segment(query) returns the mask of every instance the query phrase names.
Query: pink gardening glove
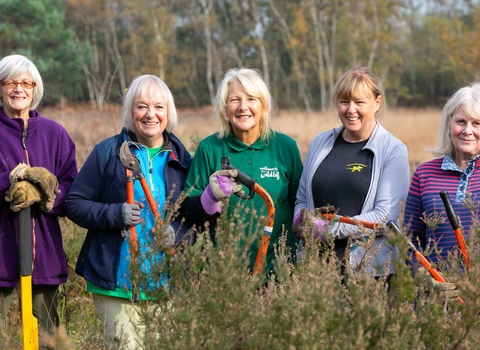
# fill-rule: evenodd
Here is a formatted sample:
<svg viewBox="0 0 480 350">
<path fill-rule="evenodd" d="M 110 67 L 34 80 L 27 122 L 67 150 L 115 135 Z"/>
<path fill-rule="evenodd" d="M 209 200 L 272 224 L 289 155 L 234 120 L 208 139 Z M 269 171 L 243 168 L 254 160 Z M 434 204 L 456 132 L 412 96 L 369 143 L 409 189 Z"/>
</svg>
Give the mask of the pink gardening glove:
<svg viewBox="0 0 480 350">
<path fill-rule="evenodd" d="M 210 215 L 221 212 L 222 210 L 224 199 L 236 192 L 242 190 L 242 185 L 232 179 L 237 175 L 237 170 L 221 170 L 212 174 L 209 179 L 209 183 L 200 198 L 204 210 Z"/>
<path fill-rule="evenodd" d="M 295 233 L 296 237 L 305 241 L 306 236 L 313 236 L 319 239 L 326 244 L 330 246 L 329 242 L 325 235 L 326 235 L 328 226 L 326 221 L 318 218 L 305 208 L 303 208 L 294 216 L 292 230 Z"/>
</svg>

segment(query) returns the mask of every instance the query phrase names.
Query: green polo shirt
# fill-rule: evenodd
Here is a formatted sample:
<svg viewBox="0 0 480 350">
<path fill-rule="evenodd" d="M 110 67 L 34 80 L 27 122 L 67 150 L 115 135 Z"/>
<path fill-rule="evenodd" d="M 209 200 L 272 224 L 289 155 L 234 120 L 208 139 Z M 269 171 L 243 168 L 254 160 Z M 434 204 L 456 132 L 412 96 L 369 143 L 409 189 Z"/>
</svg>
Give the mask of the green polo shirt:
<svg viewBox="0 0 480 350">
<path fill-rule="evenodd" d="M 193 197 L 201 195 L 208 184 L 210 175 L 216 171 L 221 170 L 221 157 L 226 156 L 230 157 L 231 164 L 239 169 L 249 176 L 257 180 L 257 183 L 265 189 L 273 199 L 275 206 L 275 216 L 274 225 L 266 257 L 268 271 L 273 269 L 274 251 L 274 245 L 278 243 L 284 229 L 287 237 L 286 245 L 291 249 L 290 253 L 294 256 L 298 240 L 291 230 L 295 198 L 299 181 L 303 168 L 298 148 L 294 140 L 283 134 L 276 132 L 271 134 L 268 144 L 263 143 L 260 138 L 253 144 L 249 146 L 238 140 L 232 133 L 227 137 L 219 139 L 217 134 L 212 135 L 201 141 L 197 149 L 184 186 L 184 190 L 194 189 L 188 196 Z M 253 198 L 247 202 L 234 195 L 230 196 L 229 215 L 233 212 L 240 201 L 244 206 L 239 216 L 246 223 L 250 222 L 253 207 L 257 212 L 253 220 L 253 228 L 259 227 L 262 231 L 266 220 L 257 221 L 261 213 L 266 217 L 267 211 L 266 202 L 256 193 Z M 249 267 L 252 271 L 259 246 L 259 241 L 251 245 L 249 255 L 250 262 Z M 248 224 L 244 232 L 251 233 L 252 227 Z"/>
</svg>

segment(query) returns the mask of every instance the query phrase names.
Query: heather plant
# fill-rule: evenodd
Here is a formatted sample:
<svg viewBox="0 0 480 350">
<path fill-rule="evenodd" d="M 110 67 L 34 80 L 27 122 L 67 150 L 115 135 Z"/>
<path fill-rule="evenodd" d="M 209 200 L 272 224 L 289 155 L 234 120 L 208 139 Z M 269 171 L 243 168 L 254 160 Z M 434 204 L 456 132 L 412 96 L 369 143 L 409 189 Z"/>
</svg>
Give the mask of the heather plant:
<svg viewBox="0 0 480 350">
<path fill-rule="evenodd" d="M 153 243 L 132 267 L 134 283 L 146 287 L 147 300 L 138 302 L 142 310 L 141 321 L 148 331 L 146 349 L 286 349 L 299 348 L 316 349 L 473 349 L 479 344 L 480 278 L 479 242 L 477 206 L 473 200 L 466 201 L 475 218 L 467 243 L 471 268 L 467 269 L 461 254 L 451 254 L 446 262 L 438 267 L 446 279 L 456 283 L 465 304 L 456 301 L 446 303 L 442 298 L 430 295 L 413 285 L 410 266 L 405 263 L 408 247 L 404 237 L 396 237 L 387 230 L 388 243 L 399 248 L 399 260 L 392 259 L 396 272 L 388 285 L 385 277 L 376 278 L 365 270 L 368 260 L 353 268 L 347 265 L 345 274 L 341 274 L 340 263 L 331 249 L 313 237 L 306 238 L 306 247 L 300 260 L 290 255 L 283 237 L 275 247 L 276 260 L 274 273 L 255 276 L 246 268 L 248 261 L 248 246 L 257 242 L 263 233 L 263 212 L 245 202 L 230 215 L 224 210 L 215 227 L 208 227 L 204 234 L 198 234 L 196 245 L 173 248 L 162 245 L 165 226 L 175 218 L 178 206 L 167 208 L 165 224 L 153 232 Z M 61 325 L 68 330 L 69 336 L 59 330 L 55 347 L 61 349 L 107 349 L 102 327 L 89 296 L 85 289 L 85 281 L 71 270 L 66 286 L 67 300 L 62 296 L 60 302 Z M 66 250 L 70 258 L 78 254 L 85 232 L 66 220 L 62 220 Z M 21 328 L 17 322 L 0 344 L 5 348 L 21 348 Z M 364 232 L 354 243 L 362 249 L 371 249 L 372 236 L 380 232 Z M 257 226 L 250 223 L 248 231 L 241 212 L 250 209 L 259 218 Z M 163 251 L 165 258 L 164 262 L 154 258 L 153 251 Z M 170 283 L 163 288 L 159 282 L 168 274 Z M 143 268 L 148 263 L 152 271 L 146 275 Z M 439 250 L 433 245 L 430 249 L 434 252 Z"/>
<path fill-rule="evenodd" d="M 236 209 L 230 217 L 224 209 L 214 230 L 199 236 L 196 246 L 177 248 L 174 255 L 169 247 L 159 246 L 165 253 L 167 263 L 156 264 L 156 275 L 170 274 L 170 287 L 150 291 L 150 300 L 144 308 L 143 320 L 150 328 L 148 344 L 151 349 L 211 349 L 289 349 L 293 348 L 360 349 L 453 349 L 474 348 L 480 339 L 479 328 L 480 295 L 478 277 L 478 252 L 473 249 L 469 250 L 472 268 L 462 273 L 462 262 L 455 253 L 449 259 L 449 267 L 444 274 L 447 280 L 455 281 L 465 303 L 449 302 L 435 296 L 428 296 L 412 284 L 411 269 L 405 262 L 408 247 L 403 237 L 395 237 L 389 233 L 389 243 L 398 246 L 400 259 L 390 261 L 397 271 L 388 285 L 385 277 L 376 278 L 365 270 L 365 263 L 353 268 L 347 266 L 345 275 L 341 275 L 340 264 L 332 250 L 312 237 L 307 238 L 305 252 L 297 263 L 285 245 L 285 235 L 275 247 L 276 259 L 274 274 L 254 276 L 246 268 L 248 261 L 248 245 L 258 241 L 263 233 L 260 225 L 251 233 L 245 234 L 246 226 Z M 354 243 L 371 250 L 371 237 Z"/>
</svg>

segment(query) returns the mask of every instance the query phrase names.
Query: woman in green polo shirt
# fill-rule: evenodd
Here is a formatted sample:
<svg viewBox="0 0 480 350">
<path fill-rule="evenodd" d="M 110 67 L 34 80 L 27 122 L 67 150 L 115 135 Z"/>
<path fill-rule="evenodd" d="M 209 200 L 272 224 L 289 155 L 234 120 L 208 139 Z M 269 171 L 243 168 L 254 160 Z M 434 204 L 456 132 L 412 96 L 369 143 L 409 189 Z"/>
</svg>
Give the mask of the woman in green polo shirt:
<svg viewBox="0 0 480 350">
<path fill-rule="evenodd" d="M 293 255 L 298 242 L 291 230 L 295 197 L 303 167 L 297 145 L 293 139 L 270 128 L 270 120 L 273 102 L 268 87 L 257 70 L 246 68 L 235 68 L 228 71 L 220 85 L 214 101 L 214 115 L 218 125 L 218 132 L 202 140 L 197 149 L 184 186 L 184 190 L 191 191 L 183 206 L 186 220 L 203 229 L 205 221 L 213 224 L 221 211 L 226 198 L 244 187 L 230 179 L 234 175 L 231 171 L 221 170 L 221 157 L 230 156 L 231 164 L 252 178 L 269 193 L 275 204 L 275 221 L 266 257 L 267 271 L 273 270 L 274 245 L 278 243 L 284 229 L 287 237 L 286 243 Z M 247 208 L 251 208 L 251 201 L 258 214 L 262 210 L 266 215 L 266 207 L 262 198 L 256 194 L 248 203 L 242 203 Z M 255 243 L 250 247 L 248 268 L 252 271 L 259 245 Z M 236 196 L 230 196 L 228 209 L 230 215 L 241 200 Z M 247 210 L 241 215 L 246 223 L 250 221 L 251 210 Z M 247 226 L 244 233 L 250 233 L 251 229 Z M 253 221 L 256 226 L 257 215 Z"/>
</svg>

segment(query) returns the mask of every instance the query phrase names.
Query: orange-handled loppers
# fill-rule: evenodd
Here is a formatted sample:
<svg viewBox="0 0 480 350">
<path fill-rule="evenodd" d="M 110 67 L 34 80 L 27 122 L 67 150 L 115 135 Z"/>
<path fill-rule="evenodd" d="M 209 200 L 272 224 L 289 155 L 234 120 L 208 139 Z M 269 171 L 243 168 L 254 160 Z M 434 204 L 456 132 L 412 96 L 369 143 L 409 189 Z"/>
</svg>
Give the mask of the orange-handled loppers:
<svg viewBox="0 0 480 350">
<path fill-rule="evenodd" d="M 256 180 L 250 177 L 235 167 L 230 164 L 230 157 L 224 156 L 221 160 L 221 166 L 222 170 L 237 170 L 237 175 L 234 180 L 249 188 L 249 195 L 244 195 L 239 193 L 235 193 L 238 197 L 246 200 L 251 199 L 254 195 L 256 193 L 262 197 L 266 204 L 267 208 L 267 219 L 264 228 L 264 234 L 261 239 L 261 243 L 257 254 L 253 270 L 253 275 L 257 275 L 261 273 L 264 267 L 264 263 L 273 229 L 275 214 L 275 208 L 273 200 L 266 190 L 257 183 Z"/>
</svg>

